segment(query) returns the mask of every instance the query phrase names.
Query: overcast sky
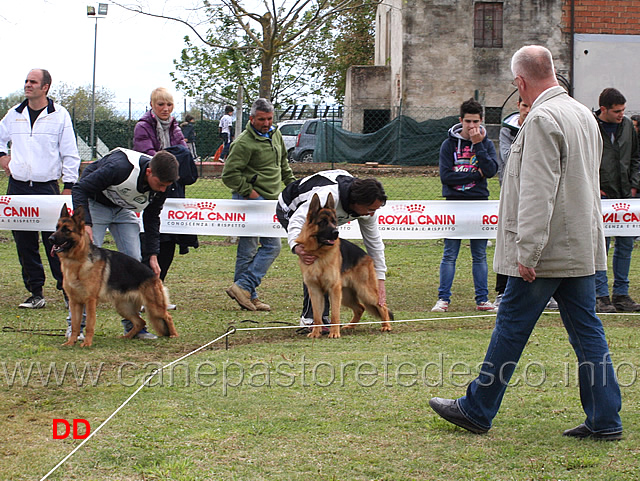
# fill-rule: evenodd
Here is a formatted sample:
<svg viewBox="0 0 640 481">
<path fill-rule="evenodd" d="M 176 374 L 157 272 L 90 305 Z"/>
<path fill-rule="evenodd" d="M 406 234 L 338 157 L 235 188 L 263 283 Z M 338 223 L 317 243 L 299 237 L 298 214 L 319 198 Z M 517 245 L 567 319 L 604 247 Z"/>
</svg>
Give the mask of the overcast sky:
<svg viewBox="0 0 640 481">
<path fill-rule="evenodd" d="M 95 20 L 87 18 L 85 6 L 99 4 L 77 0 L 2 0 L 0 8 L 0 41 L 3 67 L 0 76 L 0 98 L 22 89 L 27 72 L 33 68 L 47 68 L 52 76 L 54 85 L 64 83 L 76 86 L 92 85 Z M 159 86 L 164 86 L 174 93 L 177 113 L 182 111 L 184 96 L 175 90 L 168 73 L 174 70 L 173 59 L 179 58 L 186 34 L 195 37 L 188 28 L 179 23 L 132 13 L 110 3 L 107 17 L 98 20 L 96 77 L 96 86 L 107 88 L 115 94 L 119 111 L 131 98 L 135 110 L 139 110 L 141 104 L 148 103 L 151 90 Z M 155 13 L 166 12 L 175 16 L 180 15 L 195 0 L 146 0 Z"/>
</svg>

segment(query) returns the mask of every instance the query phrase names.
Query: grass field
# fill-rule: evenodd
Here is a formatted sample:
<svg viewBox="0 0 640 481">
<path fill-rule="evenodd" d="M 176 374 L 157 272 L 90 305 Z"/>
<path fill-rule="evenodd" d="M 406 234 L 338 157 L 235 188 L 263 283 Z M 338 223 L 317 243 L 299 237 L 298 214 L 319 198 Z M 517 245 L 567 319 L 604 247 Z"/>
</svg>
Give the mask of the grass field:
<svg viewBox="0 0 640 481">
<path fill-rule="evenodd" d="M 228 337 L 228 351 L 223 339 L 165 370 L 144 388 L 49 479 L 58 480 L 618 480 L 638 480 L 640 397 L 637 372 L 640 365 L 639 318 L 628 314 L 603 317 L 623 393 L 624 440 L 616 444 L 562 438 L 561 432 L 582 422 L 574 356 L 557 314 L 544 315 L 532 336 L 491 431 L 485 436 L 472 435 L 441 420 L 427 406 L 431 396 L 458 397 L 474 377 L 486 349 L 494 320 L 492 316 L 475 317 L 468 242 L 461 250 L 450 313 L 434 316 L 429 311 L 436 299 L 441 241 L 388 241 L 388 302 L 398 320 L 390 334 L 381 334 L 376 325 L 365 325 L 337 340 L 311 340 L 286 327 L 296 325 L 302 300 L 300 272 L 295 259 L 285 247 L 258 291 L 273 308 L 271 313 L 242 312 L 223 292 L 232 282 L 236 246 L 222 238 L 201 237 L 201 247 L 175 259 L 166 283 L 178 308 L 174 315 L 180 338 L 151 341 L 120 340 L 121 326 L 115 311 L 106 304 L 99 307 L 97 332 L 92 349 L 62 347 L 66 313 L 62 298 L 49 278 L 45 287 L 47 308 L 34 311 L 16 309 L 26 297 L 11 232 L 0 231 L 0 318 L 4 327 L 0 347 L 0 470 L 0 480 L 39 480 L 82 441 L 53 439 L 53 419 L 86 419 L 94 430 L 128 399 L 152 371 L 173 362 L 224 334 L 232 326 L 239 330 Z M 632 296 L 640 299 L 638 260 L 632 259 Z"/>
</svg>

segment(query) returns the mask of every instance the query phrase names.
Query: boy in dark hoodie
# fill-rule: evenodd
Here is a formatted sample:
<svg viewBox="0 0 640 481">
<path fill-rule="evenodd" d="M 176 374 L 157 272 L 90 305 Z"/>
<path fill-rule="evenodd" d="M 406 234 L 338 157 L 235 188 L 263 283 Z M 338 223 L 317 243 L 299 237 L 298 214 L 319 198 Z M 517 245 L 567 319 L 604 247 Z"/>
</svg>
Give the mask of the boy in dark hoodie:
<svg viewBox="0 0 640 481">
<path fill-rule="evenodd" d="M 489 192 L 486 179 L 494 176 L 498 168 L 496 150 L 491 140 L 487 138 L 486 131 L 482 125 L 483 107 L 472 98 L 462 103 L 460 110 L 460 123 L 453 126 L 449 131 L 448 137 L 441 146 L 439 164 L 442 193 L 446 200 L 488 200 Z M 472 259 L 472 272 L 474 281 L 476 310 L 493 312 L 497 310 L 488 299 L 488 270 L 486 258 L 487 239 L 470 239 Z M 444 312 L 448 310 L 451 294 L 451 287 L 454 279 L 456 262 L 460 246 L 461 239 L 445 239 L 443 256 L 440 266 L 440 285 L 438 291 L 438 300 L 431 312 Z"/>
</svg>

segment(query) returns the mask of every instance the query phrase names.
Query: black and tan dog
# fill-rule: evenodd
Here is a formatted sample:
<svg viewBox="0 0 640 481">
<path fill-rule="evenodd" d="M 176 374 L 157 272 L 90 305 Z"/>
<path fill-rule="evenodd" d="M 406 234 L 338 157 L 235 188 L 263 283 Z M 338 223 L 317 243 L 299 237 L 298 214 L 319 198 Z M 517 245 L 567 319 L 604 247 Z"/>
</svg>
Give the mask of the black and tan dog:
<svg viewBox="0 0 640 481">
<path fill-rule="evenodd" d="M 329 295 L 331 316 L 330 338 L 340 338 L 340 310 L 341 304 L 353 310 L 353 319 L 343 328 L 348 329 L 354 328 L 361 318 L 365 310 L 382 321 L 382 331 L 391 331 L 390 321 L 392 312 L 385 306 L 378 305 L 378 282 L 372 258 L 356 245 L 338 237 L 337 218 L 333 196 L 329 194 L 325 207 L 321 206 L 319 196 L 315 193 L 311 201 L 306 221 L 296 242 L 303 245 L 306 252 L 317 257 L 314 263 L 308 265 L 299 260 L 304 282 L 308 288 L 314 315 L 314 326 L 308 337 L 316 338 L 321 336 L 322 317 L 325 303 L 325 294 Z"/>
<path fill-rule="evenodd" d="M 145 321 L 139 316 L 140 308 L 144 305 L 151 324 L 156 332 L 161 336 L 178 337 L 171 315 L 167 311 L 168 295 L 161 281 L 149 267 L 127 255 L 95 246 L 85 231 L 84 209 L 79 206 L 71 217 L 65 204 L 62 209 L 55 232 L 49 237 L 53 245 L 51 255 L 57 254 L 60 258 L 63 275 L 63 287 L 69 298 L 72 323 L 72 333 L 65 345 L 74 345 L 80 333 L 83 308 L 86 309 L 85 341 L 80 346 L 87 347 L 92 345 L 96 320 L 96 308 L 99 301 L 110 301 L 114 303 L 116 310 L 122 317 L 131 321 L 134 327 L 123 337 L 131 339 L 145 326 Z"/>
</svg>

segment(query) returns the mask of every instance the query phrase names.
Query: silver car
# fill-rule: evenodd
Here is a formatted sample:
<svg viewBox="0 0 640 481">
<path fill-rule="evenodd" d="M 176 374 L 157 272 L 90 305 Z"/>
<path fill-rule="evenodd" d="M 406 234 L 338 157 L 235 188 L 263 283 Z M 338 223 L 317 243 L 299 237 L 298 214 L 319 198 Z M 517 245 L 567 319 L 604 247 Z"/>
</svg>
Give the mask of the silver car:
<svg viewBox="0 0 640 481">
<path fill-rule="evenodd" d="M 315 148 L 317 130 L 320 122 L 330 122 L 338 126 L 342 125 L 342 119 L 338 118 L 316 118 L 307 120 L 303 125 L 298 136 L 298 138 L 293 151 L 289 157 L 291 162 L 313 162 L 313 155 Z"/>
<path fill-rule="evenodd" d="M 291 155 L 295 147 L 297 140 L 298 135 L 303 124 L 304 124 L 304 120 L 286 120 L 278 123 L 277 126 L 280 131 L 284 141 L 288 154 L 289 159 L 291 159 Z"/>
</svg>

